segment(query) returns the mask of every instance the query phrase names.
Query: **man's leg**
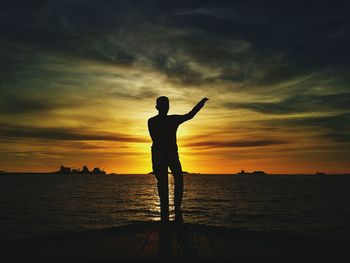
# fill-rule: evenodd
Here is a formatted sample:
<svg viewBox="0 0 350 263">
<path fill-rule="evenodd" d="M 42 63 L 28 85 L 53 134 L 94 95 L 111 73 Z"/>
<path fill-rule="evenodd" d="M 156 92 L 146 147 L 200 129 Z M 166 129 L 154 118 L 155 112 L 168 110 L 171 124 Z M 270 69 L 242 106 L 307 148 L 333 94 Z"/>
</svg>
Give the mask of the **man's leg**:
<svg viewBox="0 0 350 263">
<path fill-rule="evenodd" d="M 176 153 L 176 154 L 172 155 L 169 161 L 169 166 L 172 172 L 174 179 L 174 196 L 175 216 L 175 220 L 178 221 L 182 222 L 182 214 L 181 207 L 183 195 L 183 190 L 184 186 L 183 181 L 183 174 L 181 164 L 179 160 L 178 154 Z"/>
<path fill-rule="evenodd" d="M 157 184 L 158 188 L 158 192 L 160 199 L 161 220 L 161 221 L 165 222 L 169 221 L 169 199 L 168 180 L 168 175 L 167 170 L 165 173 L 163 172 L 157 176 L 158 183 Z"/>
<path fill-rule="evenodd" d="M 169 220 L 169 200 L 168 179 L 168 165 L 167 161 L 165 157 L 162 153 L 159 153 L 152 151 L 152 157 L 153 171 L 155 174 L 157 181 L 158 194 L 160 199 L 161 221 L 166 222 L 170 221 Z"/>
</svg>

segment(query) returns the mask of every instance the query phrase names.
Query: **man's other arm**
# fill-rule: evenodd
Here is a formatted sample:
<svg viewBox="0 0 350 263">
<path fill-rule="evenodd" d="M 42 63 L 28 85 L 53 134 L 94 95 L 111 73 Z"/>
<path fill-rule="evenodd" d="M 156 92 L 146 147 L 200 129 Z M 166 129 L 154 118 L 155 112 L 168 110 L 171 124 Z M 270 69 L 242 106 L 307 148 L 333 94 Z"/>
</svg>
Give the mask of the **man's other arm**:
<svg viewBox="0 0 350 263">
<path fill-rule="evenodd" d="M 148 121 L 148 128 L 149 134 L 153 142 L 153 130 L 152 127 L 153 129 L 152 125 L 153 127 L 152 123 L 152 119 L 151 117 Z"/>
<path fill-rule="evenodd" d="M 189 112 L 187 114 L 181 115 L 180 116 L 180 123 L 181 123 L 188 120 L 192 119 L 202 108 L 205 104 L 205 102 L 209 100 L 208 98 L 204 98 L 199 102 L 198 102 L 196 106 Z"/>
</svg>

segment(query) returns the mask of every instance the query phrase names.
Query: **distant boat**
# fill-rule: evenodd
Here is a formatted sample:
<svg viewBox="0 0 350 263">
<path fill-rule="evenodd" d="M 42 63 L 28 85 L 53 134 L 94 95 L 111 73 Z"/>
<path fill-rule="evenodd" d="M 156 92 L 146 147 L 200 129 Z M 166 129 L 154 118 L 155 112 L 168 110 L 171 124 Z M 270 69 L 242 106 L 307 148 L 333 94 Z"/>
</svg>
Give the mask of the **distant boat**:
<svg viewBox="0 0 350 263">
<path fill-rule="evenodd" d="M 323 176 L 327 174 L 323 172 L 316 172 L 315 175 Z"/>
<path fill-rule="evenodd" d="M 241 171 L 236 174 L 238 175 L 243 175 L 248 174 L 243 170 L 241 170 Z"/>
<path fill-rule="evenodd" d="M 263 171 L 255 171 L 251 173 L 254 175 L 265 175 L 267 174 Z"/>
</svg>

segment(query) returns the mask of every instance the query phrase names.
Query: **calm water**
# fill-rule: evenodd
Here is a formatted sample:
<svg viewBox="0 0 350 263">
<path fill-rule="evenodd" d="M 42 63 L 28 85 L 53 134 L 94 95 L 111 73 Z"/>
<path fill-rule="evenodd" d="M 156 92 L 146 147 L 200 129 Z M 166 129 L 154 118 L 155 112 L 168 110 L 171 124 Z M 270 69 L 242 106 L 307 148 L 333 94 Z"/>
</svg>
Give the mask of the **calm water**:
<svg viewBox="0 0 350 263">
<path fill-rule="evenodd" d="M 223 226 L 262 231 L 286 231 L 292 234 L 328 239 L 350 239 L 350 176 L 326 176 L 294 175 L 284 176 L 280 175 L 243 177 L 224 175 L 187 175 L 185 179 L 185 190 L 183 203 L 184 217 L 186 222 Z M 151 175 L 84 176 L 79 175 L 0 175 L 0 240 L 23 238 L 74 231 L 124 225 L 136 221 L 159 220 L 159 203 L 157 195 L 155 178 Z M 171 190 L 170 202 L 174 199 Z"/>
</svg>

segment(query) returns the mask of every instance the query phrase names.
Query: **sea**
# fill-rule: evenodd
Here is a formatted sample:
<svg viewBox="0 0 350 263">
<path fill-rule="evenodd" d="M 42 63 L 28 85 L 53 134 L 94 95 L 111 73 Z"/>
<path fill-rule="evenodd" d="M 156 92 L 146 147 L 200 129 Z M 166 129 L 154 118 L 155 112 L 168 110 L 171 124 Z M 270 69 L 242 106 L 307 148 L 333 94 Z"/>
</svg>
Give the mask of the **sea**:
<svg viewBox="0 0 350 263">
<path fill-rule="evenodd" d="M 350 175 L 263 175 L 259 176 L 247 175 L 221 175 L 189 174 L 184 176 L 183 218 L 185 222 L 264 232 L 280 232 L 290 235 L 329 240 L 350 240 Z M 158 221 L 160 217 L 160 208 L 155 175 L 70 175 L 48 174 L 0 174 L 0 241 L 6 241 L 17 239 L 23 239 L 96 229 L 108 228 L 146 221 Z M 173 178 L 169 174 L 170 203 L 173 203 Z M 171 220 L 173 220 L 173 206 L 171 206 Z"/>
</svg>

